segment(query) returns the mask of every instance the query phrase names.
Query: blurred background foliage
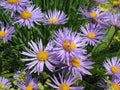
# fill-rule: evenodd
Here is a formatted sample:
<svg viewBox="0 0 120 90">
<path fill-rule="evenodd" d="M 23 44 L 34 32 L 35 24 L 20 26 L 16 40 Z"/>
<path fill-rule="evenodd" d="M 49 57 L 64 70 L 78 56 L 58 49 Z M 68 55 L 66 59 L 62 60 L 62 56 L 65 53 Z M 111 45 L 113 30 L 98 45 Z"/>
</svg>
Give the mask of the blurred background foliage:
<svg viewBox="0 0 120 90">
<path fill-rule="evenodd" d="M 67 15 L 69 19 L 68 21 L 69 22 L 64 25 L 55 25 L 57 26 L 49 25 L 37 25 L 29 30 L 25 27 L 18 28 L 20 27 L 18 25 L 14 25 L 15 29 L 14 38 L 13 36 L 12 40 L 6 43 L 3 43 L 1 39 L 0 42 L 0 76 L 5 76 L 3 77 L 9 78 L 9 80 L 13 81 L 13 76 L 16 71 L 21 70 L 25 68 L 25 63 L 21 62 L 20 59 L 24 57 L 21 54 L 21 53 L 24 49 L 25 51 L 24 46 L 28 46 L 28 42 L 31 40 L 36 41 L 37 43 L 38 38 L 41 38 L 43 41 L 44 46 L 46 46 L 46 45 L 51 38 L 52 40 L 52 35 L 54 31 L 59 29 L 60 28 L 67 27 L 72 28 L 73 32 L 74 31 L 80 32 L 80 25 L 86 25 L 84 24 L 88 22 L 84 20 L 80 20 L 82 15 L 78 14 L 78 8 L 84 6 L 89 7 L 89 0 L 32 0 L 36 7 L 40 7 L 42 11 L 42 12 L 46 12 L 46 11 L 51 9 L 52 10 L 56 9 L 59 10 L 63 10 Z M 115 31 L 116 31 L 114 27 L 112 27 L 108 30 L 105 30 L 106 34 L 106 37 L 104 41 L 100 44 L 95 47 L 89 47 L 91 46 L 86 47 L 88 51 L 88 53 L 91 53 L 92 54 L 91 61 L 92 59 L 95 63 L 94 66 L 95 68 L 91 70 L 91 71 L 93 75 L 91 76 L 84 76 L 83 81 L 81 81 L 79 80 L 76 84 L 77 86 L 81 85 L 85 86 L 85 90 L 101 90 L 97 85 L 97 81 L 98 83 L 103 76 L 105 72 L 105 71 L 103 67 L 103 62 L 106 57 L 111 57 L 116 56 L 120 57 L 120 36 L 120 32 L 118 29 L 117 32 L 119 32 L 115 35 L 114 36 Z M 12 19 L 10 17 L 10 13 L 6 13 L 4 9 L 0 8 L 0 21 L 5 23 L 7 24 L 8 23 L 11 25 L 13 25 Z M 45 72 L 43 72 L 41 76 L 38 78 L 40 78 L 40 82 L 44 83 L 48 77 L 45 76 L 47 76 Z M 49 89 L 45 89 L 43 90 L 47 90 Z M 52 73 L 48 74 L 51 75 Z"/>
</svg>

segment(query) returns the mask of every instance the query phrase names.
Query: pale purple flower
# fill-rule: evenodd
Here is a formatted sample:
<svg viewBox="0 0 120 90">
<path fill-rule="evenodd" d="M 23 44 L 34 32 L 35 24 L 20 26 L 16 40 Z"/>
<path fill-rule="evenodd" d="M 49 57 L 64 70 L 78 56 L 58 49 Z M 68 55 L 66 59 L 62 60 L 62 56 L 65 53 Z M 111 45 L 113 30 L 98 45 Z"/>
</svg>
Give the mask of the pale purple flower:
<svg viewBox="0 0 120 90">
<path fill-rule="evenodd" d="M 56 9 L 53 11 L 49 10 L 47 11 L 49 12 L 45 13 L 43 23 L 46 24 L 54 24 L 55 25 L 68 23 L 67 22 L 68 19 L 66 14 L 62 11 L 57 11 Z"/>
<path fill-rule="evenodd" d="M 13 36 L 14 30 L 15 32 L 14 27 L 8 25 L 6 26 L 5 27 L 3 23 L 0 23 L 0 39 L 1 39 L 5 42 L 7 42 L 9 39 L 10 41 Z"/>
<path fill-rule="evenodd" d="M 25 79 L 25 83 L 24 83 L 21 81 L 19 81 L 17 86 L 21 89 L 24 90 L 38 90 L 38 80 L 36 78 L 32 78 L 31 74 L 29 73 L 27 73 Z"/>
<path fill-rule="evenodd" d="M 3 77 L 0 77 L 0 90 L 5 90 L 10 88 L 11 87 L 11 83 L 8 81 L 9 80 Z"/>
<path fill-rule="evenodd" d="M 60 62 L 64 63 L 68 65 L 69 65 L 70 61 L 70 57 L 78 56 L 79 57 L 83 56 L 83 54 L 86 54 L 86 50 L 84 49 L 83 49 L 85 45 L 84 42 L 78 33 L 74 32 L 71 32 L 71 29 L 65 28 L 62 29 L 64 30 L 60 29 L 54 33 L 54 40 L 55 46 L 54 44 L 53 52 L 51 53 L 55 53 L 57 59 L 58 57 L 60 60 Z"/>
<path fill-rule="evenodd" d="M 1 0 L 0 2 L 0 6 L 5 8 L 7 10 L 5 11 L 10 11 L 11 12 L 11 16 L 12 16 L 17 12 L 19 12 L 23 10 L 23 8 L 29 5 L 30 5 L 30 1 L 28 0 Z"/>
<path fill-rule="evenodd" d="M 111 76 L 119 78 L 120 76 L 120 59 L 116 57 L 114 57 L 110 59 L 108 57 L 104 63 L 104 66 L 107 72 L 105 73 L 108 75 L 113 75 Z"/>
<path fill-rule="evenodd" d="M 117 27 L 120 27 L 120 13 L 116 13 L 118 14 L 110 14 L 109 17 L 110 21 L 109 24 Z"/>
<path fill-rule="evenodd" d="M 107 12 L 103 12 L 98 8 L 93 8 L 95 7 L 91 8 L 90 10 L 86 10 L 84 7 L 84 9 L 80 8 L 79 10 L 80 14 L 84 15 L 85 16 L 85 20 L 86 19 L 90 19 L 90 21 L 93 21 L 91 22 L 99 25 L 103 28 L 108 28 L 109 17 L 107 16 L 111 13 Z M 87 17 L 88 18 L 86 18 L 86 17 Z"/>
<path fill-rule="evenodd" d="M 34 73 L 38 72 L 39 75 L 43 70 L 44 69 L 44 65 L 52 72 L 53 72 L 55 68 L 52 64 L 54 64 L 57 62 L 52 59 L 51 50 L 50 50 L 52 45 L 51 44 L 53 43 L 49 42 L 44 50 L 41 39 L 37 42 L 39 43 L 37 44 L 31 40 L 31 42 L 28 42 L 29 46 L 31 47 L 29 48 L 25 47 L 26 51 L 23 51 L 22 54 L 29 57 L 29 58 L 22 59 L 22 61 L 27 62 L 26 67 L 27 65 L 27 69 L 32 69 L 31 73 L 33 73 L 34 71 Z"/>
<path fill-rule="evenodd" d="M 108 0 L 93 0 L 102 4 L 104 4 L 108 2 Z"/>
<path fill-rule="evenodd" d="M 21 75 L 22 71 L 18 71 L 14 74 L 13 78 L 16 79 Z"/>
<path fill-rule="evenodd" d="M 16 19 L 14 23 L 17 23 L 21 26 L 19 27 L 23 26 L 27 26 L 29 28 L 34 27 L 34 24 L 38 24 L 43 20 L 43 16 L 44 16 L 40 9 L 37 7 L 36 9 L 35 6 L 28 6 L 27 8 L 21 11 L 20 11 L 18 16 L 16 16 Z"/>
<path fill-rule="evenodd" d="M 68 72 L 71 72 L 69 73 L 76 77 L 79 77 L 82 81 L 82 75 L 92 75 L 88 70 L 88 69 L 92 69 L 94 67 L 91 65 L 95 63 L 89 60 L 87 60 L 87 57 L 83 59 L 75 57 L 73 58 L 71 58 L 70 63 L 71 64 L 65 67 L 68 68 Z"/>
<path fill-rule="evenodd" d="M 103 35 L 105 34 L 104 30 L 102 30 L 100 26 L 95 24 L 89 23 L 88 23 L 85 28 L 82 26 L 81 27 L 81 33 L 82 31 L 81 36 L 88 46 L 89 45 L 94 46 L 98 44 L 98 42 L 99 44 L 101 40 L 104 40 L 104 36 Z"/>
<path fill-rule="evenodd" d="M 55 84 L 47 83 L 47 84 L 56 90 L 82 90 L 85 88 L 80 86 L 78 87 L 72 86 L 75 82 L 76 84 L 77 78 L 75 78 L 75 77 L 71 75 L 67 75 L 67 77 L 63 77 L 65 76 L 62 74 L 63 75 L 59 74 L 59 78 L 55 76 L 52 77 L 54 78 L 50 77 L 51 79 L 54 83 Z"/>
</svg>

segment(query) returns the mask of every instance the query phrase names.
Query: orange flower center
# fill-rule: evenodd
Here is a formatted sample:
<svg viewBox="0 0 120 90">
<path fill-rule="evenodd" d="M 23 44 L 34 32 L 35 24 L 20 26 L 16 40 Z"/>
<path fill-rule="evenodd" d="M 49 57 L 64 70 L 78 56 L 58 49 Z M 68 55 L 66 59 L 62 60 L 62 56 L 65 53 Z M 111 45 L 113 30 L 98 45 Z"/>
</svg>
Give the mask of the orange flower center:
<svg viewBox="0 0 120 90">
<path fill-rule="evenodd" d="M 76 45 L 73 41 L 72 43 L 64 41 L 63 44 L 64 51 L 65 50 L 69 52 L 75 49 L 76 47 Z"/>
<path fill-rule="evenodd" d="M 26 90 L 33 90 L 33 87 L 31 85 L 27 85 L 29 86 L 26 86 Z"/>
<path fill-rule="evenodd" d="M 59 90 L 70 90 L 70 86 L 68 84 L 64 83 L 59 86 Z"/>
<path fill-rule="evenodd" d="M 8 0 L 6 1 L 10 4 L 15 4 L 21 1 L 19 0 Z"/>
<path fill-rule="evenodd" d="M 120 5 L 120 1 L 113 1 L 113 6 L 119 6 Z"/>
<path fill-rule="evenodd" d="M 111 72 L 114 74 L 118 73 L 119 71 L 118 67 L 114 66 L 111 67 Z"/>
<path fill-rule="evenodd" d="M 89 39 L 94 39 L 95 37 L 95 33 L 91 32 L 89 32 L 87 36 Z"/>
<path fill-rule="evenodd" d="M 48 53 L 45 51 L 41 51 L 37 53 L 37 59 L 40 61 L 44 61 L 48 60 Z"/>
<path fill-rule="evenodd" d="M 58 19 L 56 18 L 50 18 L 49 20 L 50 24 L 57 24 L 58 23 Z"/>
<path fill-rule="evenodd" d="M 32 14 L 31 16 L 31 12 L 27 11 L 23 11 L 20 15 L 22 19 L 27 19 L 31 18 Z"/>
<path fill-rule="evenodd" d="M 116 83 L 112 83 L 112 86 L 114 90 L 120 90 L 120 88 L 118 84 Z"/>
<path fill-rule="evenodd" d="M 0 31 L 0 38 L 4 38 L 6 36 L 6 32 L 4 31 Z"/>
<path fill-rule="evenodd" d="M 71 62 L 72 66 L 75 67 L 79 67 L 80 65 L 80 60 L 77 58 L 73 58 L 73 60 Z"/>
</svg>

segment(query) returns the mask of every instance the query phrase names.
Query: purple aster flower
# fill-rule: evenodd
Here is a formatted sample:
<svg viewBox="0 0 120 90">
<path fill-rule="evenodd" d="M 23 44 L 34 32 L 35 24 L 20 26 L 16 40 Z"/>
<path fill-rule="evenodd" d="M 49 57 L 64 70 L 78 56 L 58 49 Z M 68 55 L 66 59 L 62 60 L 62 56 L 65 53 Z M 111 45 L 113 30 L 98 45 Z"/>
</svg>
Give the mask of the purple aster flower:
<svg viewBox="0 0 120 90">
<path fill-rule="evenodd" d="M 70 63 L 70 65 L 65 67 L 69 68 L 68 69 L 68 70 L 73 76 L 78 77 L 81 79 L 82 79 L 82 75 L 88 74 L 86 75 L 93 75 L 86 69 L 92 69 L 92 67 L 93 69 L 92 64 L 95 64 L 89 60 L 86 59 L 88 58 L 83 59 L 75 57 L 73 58 L 71 58 Z"/>
<path fill-rule="evenodd" d="M 93 23 L 100 25 L 102 28 L 108 28 L 108 27 L 109 17 L 108 19 L 109 12 L 100 12 L 102 11 L 98 8 L 91 8 L 90 11 L 88 11 L 85 9 L 80 8 L 79 12 L 89 19 L 91 19 Z M 86 18 L 85 17 L 85 19 L 86 19 Z"/>
<path fill-rule="evenodd" d="M 71 55 L 71 57 L 76 56 L 80 57 L 84 54 L 86 54 L 86 50 L 83 49 L 85 45 L 84 42 L 78 33 L 74 32 L 71 32 L 71 29 L 65 28 L 64 27 L 62 31 L 62 29 L 58 29 L 60 30 L 54 33 L 54 39 L 55 47 L 53 49 L 53 53 L 57 54 L 56 55 L 56 58 L 57 56 L 60 60 L 60 62 L 62 62 L 68 65 L 69 65 L 70 59 L 69 59 Z"/>
<path fill-rule="evenodd" d="M 11 87 L 11 83 L 5 78 L 4 77 L 0 77 L 0 90 L 6 90 L 10 88 Z"/>
<path fill-rule="evenodd" d="M 38 80 L 36 78 L 32 78 L 31 74 L 27 73 L 25 78 L 26 80 L 26 82 L 24 83 L 20 81 L 18 84 L 18 87 L 23 90 L 38 90 Z"/>
<path fill-rule="evenodd" d="M 109 1 L 107 0 L 93 0 L 102 4 L 104 4 Z"/>
<path fill-rule="evenodd" d="M 12 35 L 14 32 L 14 27 L 11 27 L 7 25 L 7 27 L 5 27 L 3 23 L 0 23 L 0 39 L 1 39 L 5 42 L 9 41 L 7 40 L 11 40 L 11 39 L 13 35 Z"/>
<path fill-rule="evenodd" d="M 54 76 L 53 78 L 51 77 L 50 76 L 51 80 L 55 83 L 53 84 L 49 83 L 47 84 L 56 90 L 82 90 L 85 88 L 83 87 L 79 87 L 81 86 L 77 87 L 71 86 L 72 85 L 75 83 L 76 83 L 77 79 L 71 75 L 68 76 L 67 74 L 67 77 L 64 78 L 64 75 L 62 74 L 63 75 L 59 74 L 59 79 L 58 81 L 57 77 Z M 59 82 L 59 80 L 60 80 L 60 81 Z"/>
<path fill-rule="evenodd" d="M 98 82 L 98 86 L 105 89 L 106 90 L 120 90 L 120 80 L 115 78 L 112 78 L 111 82 L 110 80 L 103 79 L 103 81 L 99 83 Z"/>
<path fill-rule="evenodd" d="M 113 75 L 111 76 L 119 78 L 120 76 L 120 59 L 116 57 L 114 57 L 110 59 L 108 57 L 104 63 L 104 66 L 107 71 L 106 74 L 109 75 Z"/>
<path fill-rule="evenodd" d="M 120 14 L 118 13 L 116 14 L 110 14 L 109 16 L 110 20 L 109 24 L 114 25 L 112 26 L 120 27 Z"/>
<path fill-rule="evenodd" d="M 81 28 L 82 33 L 81 36 L 82 36 L 84 41 L 85 41 L 87 45 L 89 44 L 93 46 L 94 46 L 99 43 L 101 42 L 99 41 L 104 39 L 104 36 L 102 36 L 106 33 L 102 30 L 101 31 L 101 27 L 98 25 L 90 23 L 89 22 L 86 26 L 86 27 L 85 29 L 82 25 Z"/>
<path fill-rule="evenodd" d="M 14 74 L 13 78 L 16 79 L 20 76 L 18 75 L 21 75 L 22 71 L 18 71 Z"/>
<path fill-rule="evenodd" d="M 56 25 L 61 24 L 65 24 L 66 23 L 68 19 L 66 14 L 62 11 L 57 11 L 56 9 L 53 11 L 49 10 L 47 11 L 49 12 L 45 13 L 44 20 L 43 19 L 44 24 L 52 24 Z"/>
<path fill-rule="evenodd" d="M 1 0 L 0 2 L 0 6 L 4 7 L 6 10 L 6 11 L 10 11 L 11 13 L 11 17 L 12 15 L 13 17 L 14 13 L 22 11 L 24 7 L 28 6 L 29 4 L 30 6 L 30 1 L 28 0 Z"/>
<path fill-rule="evenodd" d="M 27 62 L 29 63 L 25 65 L 27 65 L 27 69 L 32 69 L 31 73 L 34 72 L 34 73 L 38 72 L 39 75 L 43 70 L 44 66 L 44 63 L 48 69 L 52 72 L 53 72 L 54 68 L 54 66 L 50 63 L 55 63 L 53 64 L 57 63 L 52 59 L 52 55 L 50 49 L 52 45 L 51 44 L 53 43 L 49 42 L 45 49 L 43 49 L 42 41 L 40 40 L 38 41 L 38 45 L 34 42 L 31 40 L 32 41 L 28 43 L 29 45 L 32 49 L 30 49 L 26 47 L 25 46 L 26 52 L 24 51 L 23 50 L 22 54 L 31 58 L 22 59 L 22 61 Z"/>
<path fill-rule="evenodd" d="M 39 24 L 40 21 L 41 23 L 43 16 L 43 14 L 39 8 L 35 8 L 35 6 L 30 6 L 25 9 L 19 12 L 20 15 L 17 17 L 16 16 L 16 20 L 15 23 L 19 23 L 20 27 L 23 26 L 27 26 L 29 28 L 34 26 L 34 22 L 35 24 Z"/>
</svg>

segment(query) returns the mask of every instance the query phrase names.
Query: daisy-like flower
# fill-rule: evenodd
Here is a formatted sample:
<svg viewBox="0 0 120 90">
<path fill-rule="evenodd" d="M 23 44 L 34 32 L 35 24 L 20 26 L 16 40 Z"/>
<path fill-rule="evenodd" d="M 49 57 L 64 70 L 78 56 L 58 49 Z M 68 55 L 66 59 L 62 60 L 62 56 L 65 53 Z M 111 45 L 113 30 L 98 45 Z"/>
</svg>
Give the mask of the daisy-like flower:
<svg viewBox="0 0 120 90">
<path fill-rule="evenodd" d="M 52 72 L 54 69 L 54 67 L 51 63 L 55 64 L 56 62 L 52 59 L 51 50 L 50 49 L 52 45 L 51 44 L 53 43 L 49 42 L 45 49 L 43 49 L 42 41 L 40 40 L 38 41 L 38 45 L 34 42 L 31 40 L 32 41 L 28 43 L 29 45 L 32 49 L 30 49 L 26 47 L 25 46 L 26 51 L 23 51 L 22 54 L 31 58 L 23 59 L 22 60 L 22 61 L 27 62 L 29 63 L 25 65 L 27 65 L 27 69 L 32 69 L 31 73 L 34 72 L 34 73 L 38 72 L 39 75 L 43 70 L 44 68 L 44 63 L 48 69 Z"/>
<path fill-rule="evenodd" d="M 71 57 L 76 56 L 81 57 L 81 55 L 86 54 L 86 50 L 83 49 L 85 45 L 84 42 L 78 33 L 74 32 L 71 32 L 71 29 L 65 28 L 64 27 L 62 31 L 62 29 L 58 29 L 60 30 L 54 33 L 54 39 L 55 47 L 53 49 L 53 53 L 57 54 L 56 55 L 56 57 L 58 57 L 62 63 L 64 63 L 68 65 L 69 65 L 70 62 L 69 57 L 70 59 L 70 55 Z"/>
<path fill-rule="evenodd" d="M 52 24 L 55 25 L 68 23 L 67 22 L 68 19 L 66 14 L 62 11 L 58 11 L 55 9 L 54 11 L 48 10 L 47 14 L 46 12 L 45 14 L 43 22 L 45 24 Z"/>
<path fill-rule="evenodd" d="M 106 90 L 120 90 L 120 80 L 115 78 L 112 78 L 111 82 L 110 80 L 103 79 L 103 81 L 99 83 L 98 82 L 98 86 L 105 89 Z"/>
<path fill-rule="evenodd" d="M 82 36 L 84 41 L 85 41 L 87 45 L 89 44 L 93 46 L 94 46 L 99 43 L 100 43 L 100 41 L 104 39 L 104 36 L 102 36 L 106 33 L 102 30 L 101 31 L 101 27 L 98 25 L 90 23 L 89 22 L 86 26 L 86 27 L 85 29 L 82 25 L 81 28 L 82 33 L 81 36 Z"/>
<path fill-rule="evenodd" d="M 99 25 L 103 28 L 107 28 L 108 27 L 109 17 L 108 19 L 109 12 L 101 12 L 101 9 L 97 8 L 91 8 L 90 11 L 88 11 L 85 9 L 80 8 L 79 12 L 81 12 L 79 13 L 83 15 L 92 21 L 94 23 Z M 86 19 L 86 18 L 85 17 L 85 19 Z"/>
<path fill-rule="evenodd" d="M 120 76 L 120 59 L 116 57 L 114 57 L 110 59 L 108 57 L 104 63 L 104 66 L 107 71 L 106 74 L 109 75 L 113 75 L 111 76 L 119 78 Z"/>
<path fill-rule="evenodd" d="M 12 37 L 14 32 L 14 27 L 11 27 L 7 25 L 7 27 L 5 27 L 3 23 L 0 23 L 0 40 L 1 38 L 4 42 L 8 42 L 6 41 L 11 40 Z"/>
<path fill-rule="evenodd" d="M 30 1 L 28 0 L 1 0 L 0 2 L 0 6 L 4 7 L 6 10 L 6 11 L 10 11 L 11 13 L 11 17 L 12 15 L 13 17 L 14 13 L 22 11 L 24 7 L 28 6 L 29 4 L 30 6 Z"/>
<path fill-rule="evenodd" d="M 59 80 L 58 80 L 58 78 L 56 77 L 55 76 L 52 78 L 52 77 L 50 77 L 52 81 L 56 84 L 51 84 L 51 83 L 48 83 L 48 85 L 55 89 L 55 90 L 83 90 L 84 89 L 84 87 L 81 87 L 79 86 L 79 87 L 70 86 L 73 85 L 74 83 L 76 83 L 77 79 L 74 76 L 70 75 L 64 78 L 64 75 L 63 74 L 61 75 L 61 74 L 59 74 Z M 59 81 L 60 80 L 60 81 Z"/>
<path fill-rule="evenodd" d="M 109 1 L 107 0 L 93 0 L 102 4 L 104 4 Z"/>
<path fill-rule="evenodd" d="M 5 78 L 4 77 L 0 77 L 0 90 L 7 90 L 11 87 L 11 83 Z"/>
<path fill-rule="evenodd" d="M 28 6 L 27 8 L 19 12 L 19 16 L 16 17 L 16 19 L 15 23 L 17 23 L 21 26 L 19 27 L 23 26 L 27 26 L 29 28 L 34 26 L 34 22 L 35 24 L 39 24 L 40 21 L 41 23 L 43 16 L 43 14 L 39 8 L 35 8 L 35 6 Z"/>
<path fill-rule="evenodd" d="M 17 86 L 21 89 L 24 90 L 38 90 L 38 80 L 36 78 L 32 78 L 31 74 L 27 73 L 25 78 L 26 80 L 25 81 L 27 82 L 24 83 L 20 81 Z"/>
<path fill-rule="evenodd" d="M 109 16 L 110 20 L 109 24 L 114 25 L 112 26 L 120 27 L 120 14 L 118 13 L 116 14 L 110 14 Z"/>
<path fill-rule="evenodd" d="M 70 65 L 65 67 L 69 68 L 68 69 L 68 70 L 73 76 L 78 77 L 81 79 L 82 79 L 82 75 L 88 74 L 86 75 L 93 75 L 86 69 L 92 69 L 92 67 L 93 69 L 92 64 L 94 64 L 94 63 L 86 59 L 83 60 L 79 58 L 75 57 L 73 58 L 71 58 L 70 63 Z"/>
</svg>

